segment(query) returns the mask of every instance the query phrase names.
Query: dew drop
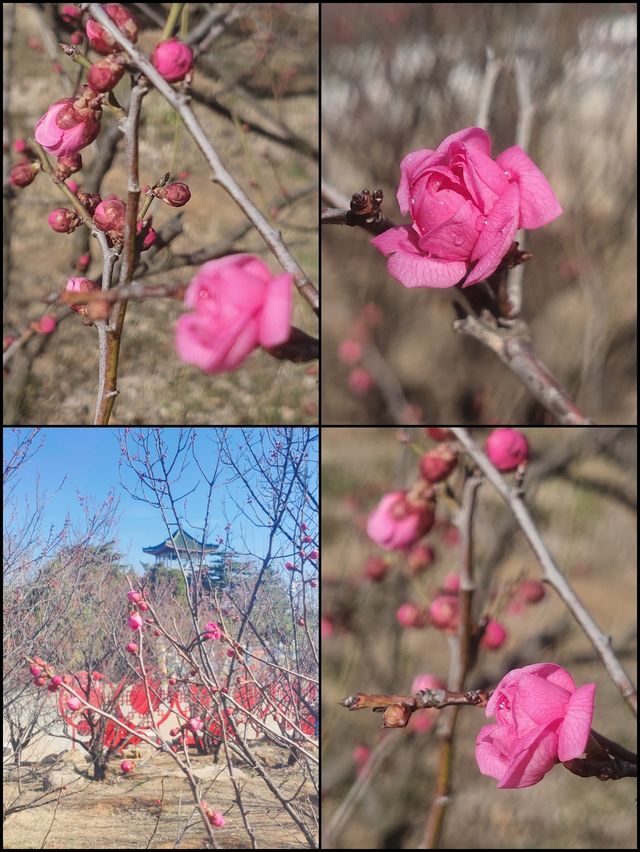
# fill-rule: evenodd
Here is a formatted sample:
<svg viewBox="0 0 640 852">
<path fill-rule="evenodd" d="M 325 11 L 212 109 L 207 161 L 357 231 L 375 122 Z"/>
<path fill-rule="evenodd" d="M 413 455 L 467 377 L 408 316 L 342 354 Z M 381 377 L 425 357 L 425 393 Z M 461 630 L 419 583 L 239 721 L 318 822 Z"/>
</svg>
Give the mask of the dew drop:
<svg viewBox="0 0 640 852">
<path fill-rule="evenodd" d="M 504 174 L 508 181 L 509 180 L 510 180 L 512 176 L 512 175 L 511 171 L 507 169 L 508 170 L 504 170 Z"/>
<path fill-rule="evenodd" d="M 199 294 L 200 298 L 208 298 L 208 293 L 205 289 L 201 290 Z"/>
<path fill-rule="evenodd" d="M 453 241 L 455 246 L 461 246 L 463 242 L 463 238 L 458 235 L 454 236 Z"/>
</svg>

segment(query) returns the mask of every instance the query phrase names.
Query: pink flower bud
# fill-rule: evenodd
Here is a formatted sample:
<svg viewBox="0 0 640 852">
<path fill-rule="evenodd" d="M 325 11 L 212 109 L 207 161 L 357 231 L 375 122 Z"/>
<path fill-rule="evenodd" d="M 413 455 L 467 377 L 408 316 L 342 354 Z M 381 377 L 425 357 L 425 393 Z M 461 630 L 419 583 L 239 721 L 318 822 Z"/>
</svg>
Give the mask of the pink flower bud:
<svg viewBox="0 0 640 852">
<path fill-rule="evenodd" d="M 149 610 L 149 606 L 147 602 L 143 600 L 141 600 L 138 605 L 140 611 L 144 612 Z"/>
<path fill-rule="evenodd" d="M 101 110 L 100 106 L 89 106 L 83 98 L 64 98 L 51 105 L 44 116 L 38 121 L 35 131 L 35 138 L 47 151 L 60 157 L 76 153 L 91 143 L 98 135 L 100 128 L 100 120 Z"/>
<path fill-rule="evenodd" d="M 401 550 L 413 544 L 431 529 L 435 520 L 435 516 L 432 503 L 428 500 L 410 499 L 408 491 L 394 491 L 385 495 L 376 508 L 370 515 L 367 524 L 367 535 L 385 550 Z"/>
<path fill-rule="evenodd" d="M 367 370 L 361 367 L 357 367 L 350 372 L 347 380 L 349 388 L 357 395 L 360 396 L 364 395 L 375 386 L 375 382 Z"/>
<path fill-rule="evenodd" d="M 507 637 L 507 633 L 504 627 L 496 621 L 490 620 L 487 625 L 482 639 L 481 644 L 490 649 L 497 649 L 504 643 Z"/>
<path fill-rule="evenodd" d="M 498 470 L 507 472 L 514 470 L 529 459 L 529 447 L 526 437 L 519 431 L 509 428 L 501 428 L 493 431 L 489 436 L 486 442 L 486 451 L 490 460 Z"/>
<path fill-rule="evenodd" d="M 158 44 L 151 55 L 151 62 L 165 80 L 169 82 L 176 82 L 182 80 L 193 69 L 193 51 L 189 46 L 175 38 L 171 38 Z"/>
<path fill-rule="evenodd" d="M 443 441 L 448 441 L 453 439 L 453 436 L 449 429 L 444 428 L 436 427 L 425 427 L 425 432 L 430 439 L 440 442 Z"/>
<path fill-rule="evenodd" d="M 26 142 L 23 138 L 19 138 L 13 141 L 13 148 L 16 153 L 23 153 L 28 151 L 28 147 Z"/>
<path fill-rule="evenodd" d="M 44 675 L 40 675 L 36 677 L 35 678 L 33 682 L 35 686 L 40 687 L 41 687 L 45 685 L 47 681 L 47 677 Z"/>
<path fill-rule="evenodd" d="M 104 55 L 121 50 L 121 47 L 107 30 L 90 17 L 86 24 L 86 31 L 91 47 L 97 52 Z M 120 30 L 130 42 L 136 43 L 138 35 L 138 24 L 136 18 L 123 6 L 119 4 L 106 4 L 103 8 Z"/>
<path fill-rule="evenodd" d="M 154 243 L 157 237 L 157 233 L 153 227 L 149 224 L 150 220 L 145 220 L 145 223 L 138 221 L 137 224 L 137 233 L 140 234 L 145 227 L 145 234 L 143 239 L 142 250 L 144 251 L 149 249 Z"/>
<path fill-rule="evenodd" d="M 128 600 L 133 603 L 137 603 L 142 600 L 142 595 L 139 591 L 131 590 L 127 594 Z"/>
<path fill-rule="evenodd" d="M 180 733 L 180 729 L 178 728 L 172 728 L 169 733 L 171 737 L 176 737 Z"/>
<path fill-rule="evenodd" d="M 442 589 L 447 592 L 457 594 L 459 590 L 460 586 L 460 578 L 458 573 L 454 572 L 450 572 L 446 574 L 442 584 Z"/>
<path fill-rule="evenodd" d="M 81 221 L 76 212 L 63 207 L 54 209 L 48 216 L 48 225 L 55 231 L 61 233 L 71 233 L 80 225 Z"/>
<path fill-rule="evenodd" d="M 56 171 L 57 176 L 65 180 L 66 178 L 82 169 L 83 162 L 81 153 L 76 152 L 76 153 L 58 157 Z"/>
<path fill-rule="evenodd" d="M 87 81 L 93 90 L 103 93 L 111 90 L 115 87 L 122 77 L 124 73 L 124 65 L 118 56 L 107 56 L 107 57 L 93 64 L 87 74 Z"/>
<path fill-rule="evenodd" d="M 134 770 L 135 766 L 134 762 L 130 760 L 123 760 L 120 765 L 120 770 L 121 768 L 122 773 L 127 774 Z"/>
<path fill-rule="evenodd" d="M 386 561 L 380 557 L 369 557 L 365 563 L 364 570 L 364 574 L 366 578 L 373 582 L 379 582 L 383 580 L 387 574 L 390 567 Z"/>
<path fill-rule="evenodd" d="M 231 658 L 235 656 L 235 654 L 234 650 L 230 649 L 228 649 L 226 653 L 227 657 L 229 657 Z"/>
<path fill-rule="evenodd" d="M 401 605 L 396 612 L 396 620 L 402 627 L 409 628 L 419 628 L 424 627 L 426 621 L 424 612 L 414 603 L 408 602 Z"/>
<path fill-rule="evenodd" d="M 315 588 L 317 587 L 317 581 L 314 579 L 308 580 L 310 587 Z"/>
<path fill-rule="evenodd" d="M 157 190 L 157 197 L 161 198 L 166 204 L 172 207 L 182 207 L 188 202 L 191 197 L 190 189 L 185 183 L 175 182 Z"/>
<path fill-rule="evenodd" d="M 308 558 L 311 560 L 315 561 L 317 560 L 319 556 L 319 551 L 316 549 L 312 549 L 308 554 Z"/>
<path fill-rule="evenodd" d="M 458 625 L 458 598 L 451 595 L 446 594 L 436 596 L 428 608 L 428 618 L 431 625 L 439 629 L 449 632 L 456 632 Z"/>
<path fill-rule="evenodd" d="M 51 315 L 44 315 L 35 325 L 35 330 L 39 333 L 44 334 L 48 334 L 52 333 L 55 329 L 57 324 L 56 318 Z"/>
<path fill-rule="evenodd" d="M 90 264 L 90 254 L 83 254 L 77 258 L 75 264 L 76 270 L 82 273 L 86 271 Z"/>
<path fill-rule="evenodd" d="M 142 617 L 136 611 L 129 616 L 128 621 L 128 625 L 131 630 L 137 630 L 141 629 L 142 623 Z"/>
<path fill-rule="evenodd" d="M 74 180 L 72 179 L 67 181 L 67 186 L 71 192 L 76 193 L 79 188 L 79 184 Z"/>
<path fill-rule="evenodd" d="M 84 39 L 84 34 L 81 30 L 76 30 L 71 34 L 70 39 L 72 45 L 78 45 L 82 43 Z"/>
<path fill-rule="evenodd" d="M 446 444 L 440 444 L 440 445 L 424 454 L 420 462 L 420 470 L 421 474 L 428 482 L 435 483 L 439 482 L 447 478 L 456 467 L 457 459 L 457 455 L 450 445 Z"/>
<path fill-rule="evenodd" d="M 284 565 L 285 569 L 289 571 L 295 571 L 296 567 L 294 563 L 290 562 L 286 562 Z"/>
<path fill-rule="evenodd" d="M 137 654 L 138 652 L 138 648 L 137 644 L 133 642 L 129 642 L 126 646 L 126 649 L 128 653 L 133 654 Z"/>
<path fill-rule="evenodd" d="M 126 215 L 126 204 L 118 198 L 109 198 L 99 203 L 96 208 L 94 214 L 94 222 L 99 229 L 111 234 L 118 235 L 122 235 L 124 231 Z"/>
<path fill-rule="evenodd" d="M 60 16 L 65 23 L 75 24 L 79 21 L 82 15 L 81 9 L 73 5 L 64 5 L 60 10 Z"/>
<path fill-rule="evenodd" d="M 222 633 L 218 625 L 214 622 L 210 622 L 205 625 L 205 629 L 204 638 L 208 640 L 217 640 L 221 638 Z"/>
<path fill-rule="evenodd" d="M 67 697 L 66 703 L 68 708 L 73 711 L 77 711 L 81 707 L 81 703 L 79 699 L 74 696 Z"/>
<path fill-rule="evenodd" d="M 371 750 L 366 746 L 362 744 L 359 744 L 353 747 L 352 756 L 354 761 L 360 769 L 369 759 L 371 754 Z"/>
<path fill-rule="evenodd" d="M 536 603 L 543 599 L 545 595 L 545 590 L 544 586 L 541 582 L 534 580 L 524 580 L 520 585 L 518 591 L 519 596 L 525 601 L 529 603 Z"/>
<path fill-rule="evenodd" d="M 344 363 L 352 366 L 358 363 L 362 356 L 362 345 L 356 341 L 351 339 L 344 339 L 340 344 L 338 351 L 338 358 Z"/>
<path fill-rule="evenodd" d="M 67 280 L 66 291 L 80 293 L 86 293 L 96 291 L 99 289 L 97 284 L 89 279 L 80 277 L 72 277 Z M 85 316 L 87 312 L 85 307 L 86 303 L 77 302 L 69 305 L 73 311 Z"/>
<path fill-rule="evenodd" d="M 223 814 L 219 811 L 207 810 L 206 815 L 208 820 L 213 827 L 220 828 L 225 826 L 225 820 Z"/>
<path fill-rule="evenodd" d="M 56 675 L 51 678 L 48 688 L 49 691 L 53 692 L 57 690 L 61 684 L 62 684 L 63 680 L 62 676 Z"/>
<path fill-rule="evenodd" d="M 24 162 L 15 164 L 10 171 L 10 180 L 13 185 L 18 187 L 23 188 L 31 184 L 35 178 L 39 170 L 39 163 Z"/>
<path fill-rule="evenodd" d="M 188 726 L 193 733 L 197 733 L 203 726 L 202 720 L 198 717 L 194 717 L 188 720 Z"/>
<path fill-rule="evenodd" d="M 37 665 L 34 664 L 30 665 L 30 671 L 33 676 L 36 677 L 42 672 L 42 668 Z"/>
</svg>

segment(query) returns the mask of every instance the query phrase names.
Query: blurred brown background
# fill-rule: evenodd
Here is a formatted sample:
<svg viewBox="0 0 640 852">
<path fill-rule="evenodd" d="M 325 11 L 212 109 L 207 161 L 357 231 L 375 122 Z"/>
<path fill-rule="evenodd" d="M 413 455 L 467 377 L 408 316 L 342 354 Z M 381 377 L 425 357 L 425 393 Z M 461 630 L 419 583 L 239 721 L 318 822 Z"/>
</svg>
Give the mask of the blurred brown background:
<svg viewBox="0 0 640 852">
<path fill-rule="evenodd" d="M 395 428 L 338 428 L 322 430 L 322 542 L 322 617 L 332 619 L 335 632 L 322 642 L 322 720 L 323 848 L 417 848 L 421 840 L 434 786 L 439 744 L 433 734 L 402 730 L 380 731 L 381 715 L 367 711 L 347 712 L 336 701 L 357 692 L 408 694 L 415 675 L 428 672 L 446 680 L 449 662 L 447 636 L 432 628 L 401 630 L 394 619 L 397 607 L 408 599 L 422 606 L 430 601 L 447 573 L 458 569 L 458 548 L 451 539 L 449 503 L 439 497 L 436 526 L 425 538 L 435 549 L 436 561 L 417 581 L 408 579 L 401 555 L 384 554 L 364 534 L 365 518 L 384 492 L 410 484 L 416 477 L 418 457 L 409 446 L 399 444 Z M 525 478 L 526 502 L 551 553 L 602 631 L 610 637 L 624 669 L 635 680 L 637 665 L 636 429 L 524 428 L 532 450 L 532 460 Z M 457 730 L 452 778 L 453 793 L 440 848 L 636 848 L 636 782 L 630 778 L 607 782 L 578 778 L 557 765 L 538 785 L 522 790 L 497 790 L 495 781 L 480 774 L 474 756 L 475 737 L 487 720 L 482 710 L 461 709 Z M 635 752 L 637 723 L 584 633 L 550 587 L 543 600 L 519 613 L 507 613 L 505 597 L 496 602 L 491 595 L 525 578 L 539 579 L 542 570 L 504 505 L 488 484 L 481 486 L 475 531 L 475 576 L 478 581 L 478 615 L 487 612 L 504 624 L 509 636 L 500 650 L 483 651 L 466 684 L 470 688 L 494 686 L 509 669 L 537 662 L 554 662 L 568 669 L 577 684 L 597 683 L 593 728 Z M 354 748 L 362 744 L 372 750 L 383 740 L 384 754 L 375 775 L 339 829 L 333 830 L 338 811 L 351 794 L 358 770 Z M 371 555 L 386 556 L 392 568 L 381 584 L 364 580 L 363 565 Z M 408 432 L 421 451 L 433 445 L 419 428 Z M 472 436 L 482 444 L 489 430 L 476 429 Z"/>
<path fill-rule="evenodd" d="M 535 349 L 588 416 L 598 423 L 636 423 L 636 120 L 637 16 L 635 4 L 343 4 L 322 4 L 322 177 L 346 197 L 364 188 L 384 190 L 384 212 L 398 224 L 403 222 L 396 201 L 400 159 L 411 150 L 436 147 L 448 134 L 475 124 L 488 47 L 506 64 L 496 83 L 487 128 L 496 154 L 513 144 L 519 109 L 511 64 L 517 56 L 532 66 L 531 94 L 536 108 L 528 153 L 548 178 L 566 213 L 547 227 L 527 233 L 527 249 L 535 254 L 524 270 L 523 318 L 529 322 Z M 347 388 L 348 368 L 337 359 L 337 349 L 368 302 L 381 306 L 384 319 L 375 332 L 375 342 L 399 380 L 407 400 L 421 411 L 421 423 L 547 422 L 527 391 L 485 347 L 451 331 L 453 290 L 408 290 L 386 274 L 386 258 L 368 243 L 368 235 L 359 228 L 322 227 L 324 376 L 323 415 L 327 423 L 393 423 L 377 389 L 359 398 Z"/>
<path fill-rule="evenodd" d="M 279 228 L 291 251 L 312 281 L 318 284 L 318 96 L 318 7 L 309 3 L 275 4 L 241 4 L 235 17 L 198 57 L 194 74 L 192 107 L 225 166 L 273 226 Z M 174 323 L 184 310 L 178 300 L 129 301 L 120 358 L 118 397 L 111 422 L 115 424 L 278 423 L 316 423 L 318 418 L 318 363 L 298 364 L 276 360 L 258 350 L 238 371 L 210 376 L 178 359 L 174 343 Z M 157 230 L 178 219 L 181 233 L 155 261 L 158 266 L 169 258 L 225 243 L 247 221 L 239 207 L 210 178 L 210 170 L 187 130 L 161 95 L 151 89 L 143 101 L 140 138 L 140 183 L 151 184 L 168 171 L 191 186 L 192 199 L 179 211 L 158 203 L 153 206 L 153 224 Z M 52 310 L 65 316 L 53 336 L 36 336 L 12 359 L 5 380 L 4 423 L 80 424 L 93 422 L 98 372 L 97 334 L 69 310 Z M 5 228 L 5 252 L 10 234 L 10 273 L 4 279 L 4 333 L 14 335 L 49 311 L 43 300 L 63 288 L 74 269 L 81 229 L 71 236 L 51 231 L 46 215 L 65 201 L 43 174 L 32 185 L 9 196 L 9 228 Z M 62 26 L 54 4 L 3 4 L 5 24 L 9 6 L 15 6 L 14 31 L 4 50 L 11 73 L 9 95 L 11 139 L 32 136 L 37 121 L 53 101 L 72 94 L 80 69 L 57 48 L 56 40 L 68 42 L 71 28 Z M 100 137 L 82 152 L 84 168 L 74 177 L 82 185 L 112 130 L 119 146 L 101 187 L 102 196 L 127 192 L 123 145 L 113 115 L 104 110 Z M 137 45 L 148 57 L 158 41 L 171 4 L 128 4 L 142 25 Z M 275 274 L 282 269 L 253 227 L 222 253 L 247 252 L 260 255 Z M 198 268 L 181 263 L 169 271 L 144 278 L 147 283 L 190 282 Z M 318 324 L 307 304 L 295 293 L 293 323 L 317 337 Z M 222 15 L 235 4 L 200 4 L 189 11 L 193 28 L 214 10 Z M 97 276 L 102 268 L 97 243 L 91 239 L 92 264 L 86 277 Z M 131 80 L 127 73 L 114 92 L 126 102 Z M 250 129 L 249 122 L 265 131 Z"/>
</svg>

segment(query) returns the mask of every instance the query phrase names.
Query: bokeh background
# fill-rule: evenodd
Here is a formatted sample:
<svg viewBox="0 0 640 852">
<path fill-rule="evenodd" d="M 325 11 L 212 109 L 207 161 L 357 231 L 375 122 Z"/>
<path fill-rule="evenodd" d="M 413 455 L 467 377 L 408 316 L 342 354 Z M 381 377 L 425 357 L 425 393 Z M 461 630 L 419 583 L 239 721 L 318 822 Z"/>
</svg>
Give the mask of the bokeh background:
<svg viewBox="0 0 640 852">
<path fill-rule="evenodd" d="M 446 635 L 432 628 L 402 630 L 394 619 L 397 607 L 406 601 L 427 605 L 448 572 L 458 570 L 458 551 L 451 525 L 450 502 L 439 496 L 436 525 L 426 538 L 435 550 L 436 562 L 416 579 L 410 579 L 401 556 L 382 552 L 364 533 L 365 518 L 384 492 L 412 483 L 416 475 L 419 452 L 433 446 L 420 428 L 408 430 L 409 443 L 400 442 L 395 428 L 336 428 L 322 430 L 322 617 L 331 621 L 333 632 L 322 643 L 322 719 L 323 848 L 419 848 L 434 787 L 439 745 L 433 731 L 381 730 L 382 716 L 368 711 L 347 712 L 336 701 L 356 692 L 408 694 L 416 674 L 430 673 L 446 680 L 450 660 Z M 551 553 L 598 625 L 610 637 L 624 669 L 635 680 L 637 665 L 636 429 L 531 428 L 524 429 L 533 453 L 525 478 L 526 502 Z M 487 720 L 482 711 L 471 707 L 460 710 L 452 773 L 453 793 L 440 848 L 636 848 L 635 779 L 607 782 L 578 778 L 557 765 L 539 784 L 524 790 L 497 790 L 495 781 L 479 773 L 474 755 L 475 736 Z M 489 613 L 504 625 L 509 636 L 500 650 L 483 650 L 466 684 L 470 688 L 493 686 L 510 669 L 542 661 L 556 662 L 569 670 L 577 684 L 597 683 L 593 728 L 635 752 L 636 722 L 588 639 L 550 587 L 543 600 L 519 613 L 507 612 L 508 590 L 524 578 L 539 579 L 542 573 L 530 548 L 498 496 L 486 483 L 480 490 L 475 529 L 475 576 L 479 586 L 478 615 Z M 391 568 L 379 584 L 366 580 L 362 569 L 370 556 L 386 556 Z M 355 787 L 365 750 L 373 751 L 374 771 L 369 784 Z M 473 429 L 472 436 L 482 444 L 490 430 Z M 349 800 L 344 821 L 338 814 Z"/>
<path fill-rule="evenodd" d="M 192 106 L 226 168 L 273 225 L 279 228 L 291 251 L 311 280 L 318 284 L 318 6 L 310 3 L 274 4 L 236 4 L 235 17 L 199 56 L 194 74 Z M 257 352 L 236 372 L 210 376 L 178 359 L 174 344 L 174 323 L 184 310 L 179 300 L 155 299 L 128 303 L 119 367 L 119 395 L 110 421 L 115 424 L 316 423 L 318 418 L 318 363 L 291 364 Z M 229 240 L 248 222 L 239 208 L 210 178 L 210 170 L 188 132 L 160 94 L 151 90 L 143 101 L 140 138 L 140 183 L 151 184 L 168 171 L 190 185 L 192 198 L 180 211 L 158 203 L 152 208 L 156 230 L 173 222 L 180 234 L 154 261 L 156 268 L 170 260 L 173 268 L 145 278 L 147 283 L 190 282 L 198 267 L 179 260 L 202 248 L 225 245 L 224 255 L 244 251 L 260 255 L 275 274 L 282 269 L 253 227 L 237 239 Z M 68 309 L 55 309 L 61 320 L 53 336 L 36 335 L 12 360 L 5 376 L 4 423 L 84 424 L 93 422 L 97 384 L 97 334 Z M 29 188 L 10 192 L 5 199 L 4 335 L 14 335 L 49 311 L 44 299 L 64 287 L 82 248 L 82 228 L 71 236 L 51 231 L 46 215 L 65 201 L 46 177 L 41 174 Z M 56 14 L 57 4 L 2 4 L 5 27 L 5 155 L 5 182 L 12 139 L 32 136 L 36 122 L 54 100 L 71 96 L 80 70 L 56 45 L 69 40 L 71 31 Z M 109 165 L 99 188 L 103 196 L 127 192 L 123 143 L 114 116 L 104 111 L 99 139 L 82 152 L 84 168 L 74 177 L 84 188 L 99 159 Z M 142 26 L 137 44 L 148 57 L 158 41 L 171 4 L 128 4 Z M 300 295 L 294 294 L 294 324 L 317 337 L 318 321 Z M 235 4 L 197 4 L 189 9 L 190 26 L 195 27 L 216 10 L 222 19 Z M 86 277 L 97 276 L 102 268 L 97 243 L 91 239 L 92 263 Z M 127 102 L 130 78 L 127 73 L 114 92 Z M 115 151 L 105 144 L 111 138 L 118 140 Z"/>
<path fill-rule="evenodd" d="M 590 418 L 599 423 L 636 423 L 636 132 L 637 8 L 635 4 L 518 4 L 322 3 L 322 178 L 347 198 L 364 188 L 384 190 L 384 211 L 397 224 L 408 220 L 399 213 L 396 197 L 401 157 L 415 149 L 436 147 L 448 134 L 475 124 L 488 48 L 505 64 L 496 82 L 487 128 L 496 154 L 513 144 L 519 106 L 511 67 L 517 56 L 531 67 L 531 94 L 535 108 L 528 153 L 547 176 L 566 213 L 547 227 L 527 233 L 527 248 L 534 256 L 524 270 L 522 317 L 529 322 L 536 351 Z M 382 310 L 382 321 L 373 329 L 374 342 L 422 423 L 542 423 L 545 415 L 518 380 L 481 344 L 451 331 L 453 290 L 407 290 L 387 274 L 385 257 L 368 244 L 369 236 L 361 229 L 330 225 L 322 227 L 323 297 L 323 376 L 330 390 L 323 396 L 323 423 L 394 423 L 378 390 L 358 393 L 348 386 L 349 369 L 337 357 L 339 343 L 360 328 L 372 302 Z"/>
</svg>

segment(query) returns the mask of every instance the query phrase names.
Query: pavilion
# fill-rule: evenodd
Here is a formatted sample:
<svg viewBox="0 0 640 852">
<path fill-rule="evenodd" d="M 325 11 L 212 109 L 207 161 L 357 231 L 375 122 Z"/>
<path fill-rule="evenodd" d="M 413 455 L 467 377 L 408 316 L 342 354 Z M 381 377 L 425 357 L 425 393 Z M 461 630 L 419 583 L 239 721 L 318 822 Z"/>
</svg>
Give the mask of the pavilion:
<svg viewBox="0 0 640 852">
<path fill-rule="evenodd" d="M 221 544 L 203 543 L 199 541 L 180 528 L 176 528 L 172 536 L 153 546 L 143 547 L 143 552 L 154 557 L 156 568 L 163 567 L 177 567 L 179 559 L 183 564 L 189 565 L 189 553 L 192 561 L 196 565 L 202 553 L 203 563 L 207 569 L 207 575 L 209 580 L 214 583 L 223 581 L 225 573 L 225 557 L 230 556 L 232 552 L 224 548 Z"/>
</svg>

